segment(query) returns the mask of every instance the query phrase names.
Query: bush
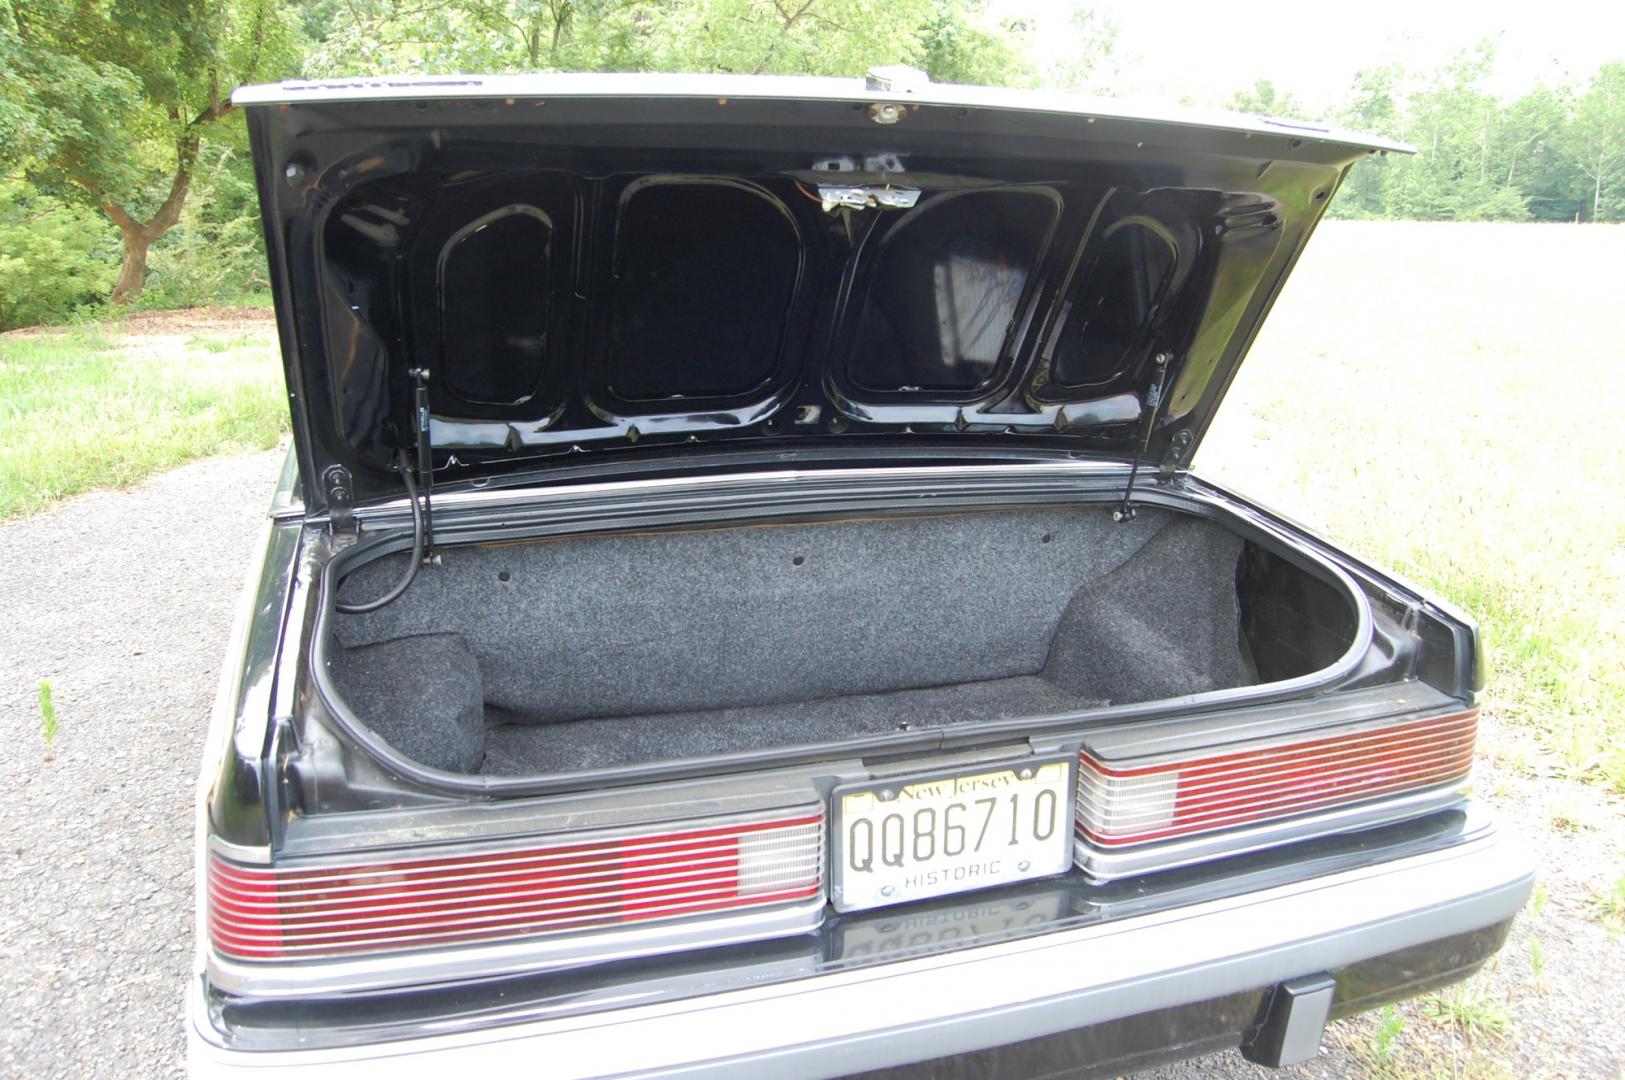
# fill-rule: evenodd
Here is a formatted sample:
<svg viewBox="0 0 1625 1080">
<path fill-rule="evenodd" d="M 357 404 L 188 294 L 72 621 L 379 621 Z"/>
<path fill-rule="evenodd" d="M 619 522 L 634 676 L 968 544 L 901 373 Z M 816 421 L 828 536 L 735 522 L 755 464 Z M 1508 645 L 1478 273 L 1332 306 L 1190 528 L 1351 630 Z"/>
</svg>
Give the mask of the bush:
<svg viewBox="0 0 1625 1080">
<path fill-rule="evenodd" d="M 38 191 L 31 183 L 16 179 L 0 179 L 0 330 L 45 323 L 65 322 L 84 309 L 98 305 L 107 297 L 118 274 L 120 255 L 118 230 L 96 211 Z"/>
</svg>

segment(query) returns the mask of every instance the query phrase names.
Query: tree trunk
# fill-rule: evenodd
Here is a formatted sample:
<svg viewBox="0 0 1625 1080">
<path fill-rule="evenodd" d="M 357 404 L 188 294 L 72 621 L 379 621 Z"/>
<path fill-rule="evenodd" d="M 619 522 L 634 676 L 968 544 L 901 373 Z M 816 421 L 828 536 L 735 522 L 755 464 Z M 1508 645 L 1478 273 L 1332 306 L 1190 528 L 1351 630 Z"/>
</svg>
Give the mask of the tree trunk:
<svg viewBox="0 0 1625 1080">
<path fill-rule="evenodd" d="M 149 235 L 146 229 L 122 230 L 123 254 L 120 272 L 110 298 L 112 305 L 123 306 L 138 298 L 144 285 L 148 252 L 155 236 Z"/>
<path fill-rule="evenodd" d="M 177 164 L 168 195 L 154 214 L 145 222 L 138 220 L 121 205 L 110 201 L 102 205 L 101 209 L 120 229 L 123 240 L 123 255 L 121 269 L 110 298 L 112 305 L 121 306 L 138 299 L 144 285 L 148 252 L 151 245 L 178 222 L 189 188 L 199 149 L 199 138 L 188 129 L 177 142 Z"/>
</svg>

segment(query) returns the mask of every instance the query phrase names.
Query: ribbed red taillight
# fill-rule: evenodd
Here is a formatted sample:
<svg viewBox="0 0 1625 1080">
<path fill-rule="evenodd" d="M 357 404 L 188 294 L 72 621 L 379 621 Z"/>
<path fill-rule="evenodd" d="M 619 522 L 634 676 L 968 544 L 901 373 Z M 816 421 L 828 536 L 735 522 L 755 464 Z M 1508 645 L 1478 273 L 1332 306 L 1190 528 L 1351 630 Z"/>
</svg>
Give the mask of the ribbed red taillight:
<svg viewBox="0 0 1625 1080">
<path fill-rule="evenodd" d="M 1477 709 L 1451 715 L 1372 727 L 1250 749 L 1135 766 L 1109 766 L 1082 751 L 1078 786 L 1078 825 L 1083 838 L 1098 847 L 1114 848 L 1252 824 L 1428 788 L 1465 778 L 1470 770 L 1476 734 Z"/>
<path fill-rule="evenodd" d="M 784 816 L 661 829 L 444 856 L 298 868 L 247 866 L 211 855 L 208 878 L 210 938 L 218 952 L 240 959 L 288 959 L 411 948 L 444 943 L 520 937 L 767 906 L 816 897 L 822 888 L 824 813 L 811 809 Z"/>
</svg>

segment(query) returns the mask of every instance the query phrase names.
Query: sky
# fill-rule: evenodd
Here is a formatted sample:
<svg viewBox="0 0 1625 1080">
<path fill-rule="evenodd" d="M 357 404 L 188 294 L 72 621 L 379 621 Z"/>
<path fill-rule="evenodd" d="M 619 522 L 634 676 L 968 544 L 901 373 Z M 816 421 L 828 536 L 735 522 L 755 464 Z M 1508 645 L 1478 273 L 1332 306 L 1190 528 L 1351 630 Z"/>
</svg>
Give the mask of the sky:
<svg viewBox="0 0 1625 1080">
<path fill-rule="evenodd" d="M 1625 58 L 1625 3 L 1618 0 L 1483 0 L 1474 4 L 1425 0 L 1361 0 L 1357 3 L 1242 5 L 1181 0 L 992 0 L 988 14 L 1000 20 L 1020 16 L 1036 26 L 1030 40 L 1040 62 L 1065 54 L 1067 17 L 1078 6 L 1091 7 L 1118 27 L 1113 93 L 1215 105 L 1261 77 L 1290 92 L 1311 111 L 1337 104 L 1359 68 L 1396 62 L 1427 70 L 1485 38 L 1497 39 L 1497 76 L 1490 89 L 1514 97 L 1539 81 L 1582 83 L 1603 61 Z"/>
</svg>

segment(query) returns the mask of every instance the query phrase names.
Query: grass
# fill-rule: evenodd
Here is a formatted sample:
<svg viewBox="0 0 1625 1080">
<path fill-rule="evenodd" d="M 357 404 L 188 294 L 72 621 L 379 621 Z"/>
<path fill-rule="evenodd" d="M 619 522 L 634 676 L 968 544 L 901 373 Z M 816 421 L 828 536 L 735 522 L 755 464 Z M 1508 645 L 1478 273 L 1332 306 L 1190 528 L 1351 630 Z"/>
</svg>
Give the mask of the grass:
<svg viewBox="0 0 1625 1080">
<path fill-rule="evenodd" d="M 1507 1003 L 1502 999 L 1484 991 L 1475 983 L 1469 982 L 1423 997 L 1419 1004 L 1421 1014 L 1429 1020 L 1453 1027 L 1470 1040 L 1476 1041 L 1505 1034 L 1511 1026 L 1511 1017 Z"/>
<path fill-rule="evenodd" d="M 59 730 L 59 721 L 54 705 L 52 688 L 49 680 L 42 680 L 39 685 L 39 707 L 41 715 L 41 725 L 42 735 L 48 752 L 53 749 Z"/>
<path fill-rule="evenodd" d="M 1616 879 L 1607 890 L 1599 893 L 1591 909 L 1592 915 L 1614 932 L 1625 932 L 1625 876 Z"/>
<path fill-rule="evenodd" d="M 1404 1030 L 1404 1017 L 1396 1006 L 1391 1004 L 1383 1007 L 1373 1036 L 1372 1055 L 1378 1063 L 1386 1063 L 1393 1058 L 1396 1041 Z"/>
<path fill-rule="evenodd" d="M 1503 724 L 1534 733 L 1558 772 L 1625 790 L 1625 501 L 1617 498 L 1618 401 L 1625 397 L 1625 308 L 1616 301 L 1618 260 L 1625 255 L 1625 228 L 1333 222 L 1310 246 L 1238 377 L 1196 463 L 1197 468 L 1297 517 L 1468 611 L 1480 622 L 1489 662 L 1486 740 Z"/>
<path fill-rule="evenodd" d="M 190 337 L 187 342 L 187 349 L 192 350 L 201 350 L 218 354 L 238 349 L 263 345 L 265 340 L 262 335 L 247 333 L 228 336 L 209 334 L 197 334 Z"/>
<path fill-rule="evenodd" d="M 33 513 L 62 498 L 97 488 L 129 486 L 155 473 L 204 456 L 270 447 L 287 428 L 287 411 L 269 331 L 264 336 L 240 333 L 193 338 L 196 348 L 136 348 L 116 336 L 116 324 L 89 324 L 64 332 L 0 336 L 0 520 Z"/>
</svg>

